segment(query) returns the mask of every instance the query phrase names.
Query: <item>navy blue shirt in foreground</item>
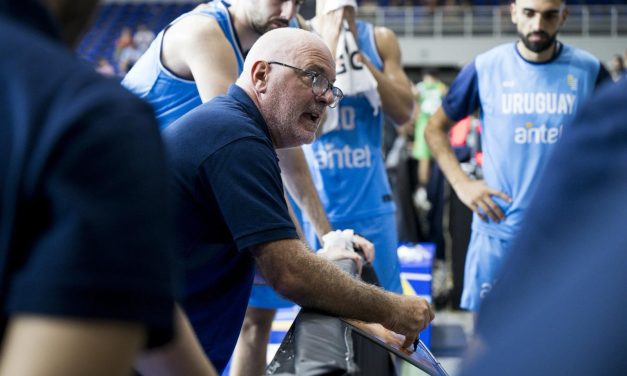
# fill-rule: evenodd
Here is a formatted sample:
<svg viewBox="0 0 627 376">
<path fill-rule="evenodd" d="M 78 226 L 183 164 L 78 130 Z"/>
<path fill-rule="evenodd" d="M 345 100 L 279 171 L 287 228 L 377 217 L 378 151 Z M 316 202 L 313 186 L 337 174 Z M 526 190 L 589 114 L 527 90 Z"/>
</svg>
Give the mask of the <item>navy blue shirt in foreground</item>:
<svg viewBox="0 0 627 376">
<path fill-rule="evenodd" d="M 486 299 L 478 316 L 478 333 L 485 342 L 488 351 L 476 359 L 473 367 L 466 368 L 465 375 L 627 375 L 627 328 L 625 324 L 627 275 L 627 233 L 626 229 L 627 191 L 627 79 L 614 84 L 610 83 L 600 88 L 596 96 L 586 103 L 556 148 L 544 172 L 539 186 L 526 215 L 520 234 L 513 243 L 512 251 L 499 282 Z"/>
<path fill-rule="evenodd" d="M 172 337 L 174 294 L 172 262 L 174 256 L 171 202 L 167 193 L 167 173 L 164 152 L 155 120 L 149 107 L 112 82 L 96 74 L 91 67 L 80 63 L 55 35 L 44 31 L 55 29 L 52 20 L 43 18 L 33 27 L 4 18 L 4 7 L 0 19 L 0 260 L 0 343 L 8 317 L 28 314 L 75 319 L 97 319 L 146 323 L 151 344 L 160 344 Z"/>
<path fill-rule="evenodd" d="M 164 130 L 163 135 L 172 165 L 185 263 L 185 284 L 181 302 L 203 347 L 219 373 L 226 366 L 238 338 L 254 276 L 254 261 L 249 247 L 276 240 L 298 238 L 286 204 L 277 156 L 271 141 L 266 124 L 254 103 L 240 87 L 232 85 L 226 95 L 217 97 L 189 112 Z"/>
</svg>

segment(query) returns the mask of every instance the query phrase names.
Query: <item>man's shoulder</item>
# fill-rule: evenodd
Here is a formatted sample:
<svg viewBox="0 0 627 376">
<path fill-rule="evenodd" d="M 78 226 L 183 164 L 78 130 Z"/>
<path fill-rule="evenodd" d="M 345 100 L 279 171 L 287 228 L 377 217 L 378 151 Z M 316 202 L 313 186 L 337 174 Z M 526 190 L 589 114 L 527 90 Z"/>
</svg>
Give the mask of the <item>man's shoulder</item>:
<svg viewBox="0 0 627 376">
<path fill-rule="evenodd" d="M 162 60 L 173 62 L 184 61 L 184 65 L 188 66 L 190 60 L 196 60 L 200 58 L 204 61 L 211 59 L 212 64 L 229 65 L 235 65 L 236 54 L 231 53 L 236 46 L 235 38 L 228 14 L 194 11 L 182 16 L 171 24 L 168 28 L 163 31 Z"/>
<path fill-rule="evenodd" d="M 385 44 L 390 43 L 398 43 L 396 33 L 391 28 L 384 26 L 377 26 L 367 23 L 362 26 L 361 32 L 369 36 L 372 33 L 375 42 L 377 51 L 385 50 Z"/>
<path fill-rule="evenodd" d="M 164 139 L 167 144 L 186 145 L 196 144 L 201 146 L 205 154 L 210 154 L 238 140 L 255 139 L 271 145 L 268 137 L 248 113 L 242 104 L 227 95 L 221 95 L 189 112 L 166 128 L 163 133 Z"/>
<path fill-rule="evenodd" d="M 210 131 L 227 130 L 232 134 L 248 133 L 257 128 L 254 120 L 247 111 L 246 107 L 240 102 L 228 94 L 224 94 L 218 96 L 194 109 L 180 119 L 177 123 L 194 123 L 198 121 L 211 124 Z"/>
<path fill-rule="evenodd" d="M 598 58 L 589 52 L 580 48 L 567 44 L 563 44 L 563 50 L 562 55 L 567 56 L 574 61 L 577 61 L 581 63 L 597 65 L 601 64 Z"/>
<path fill-rule="evenodd" d="M 215 37 L 224 37 L 224 28 L 225 22 L 229 22 L 228 10 L 213 5 L 203 4 L 193 10 L 184 14 L 170 24 L 170 26 L 163 31 L 171 35 L 176 34 L 183 33 L 183 35 L 199 35 Z"/>
<path fill-rule="evenodd" d="M 485 73 L 490 74 L 494 71 L 499 71 L 505 68 L 509 68 L 513 66 L 513 61 L 519 58 L 515 45 L 515 42 L 508 42 L 510 43 L 505 43 L 492 48 L 476 56 L 474 60 L 467 65 L 471 65 L 475 73 L 481 75 Z"/>
<path fill-rule="evenodd" d="M 194 30 L 198 32 L 211 33 L 222 33 L 221 27 L 219 22 L 220 18 L 218 14 L 208 13 L 198 13 L 194 12 L 183 15 L 179 19 L 174 21 L 166 31 L 171 34 L 172 33 L 182 31 L 187 31 Z"/>
<path fill-rule="evenodd" d="M 515 49 L 515 42 L 507 42 L 509 43 L 504 43 L 494 47 L 476 56 L 476 60 L 483 59 L 487 60 L 498 57 L 503 56 L 508 56 L 511 54 L 516 54 Z"/>
</svg>

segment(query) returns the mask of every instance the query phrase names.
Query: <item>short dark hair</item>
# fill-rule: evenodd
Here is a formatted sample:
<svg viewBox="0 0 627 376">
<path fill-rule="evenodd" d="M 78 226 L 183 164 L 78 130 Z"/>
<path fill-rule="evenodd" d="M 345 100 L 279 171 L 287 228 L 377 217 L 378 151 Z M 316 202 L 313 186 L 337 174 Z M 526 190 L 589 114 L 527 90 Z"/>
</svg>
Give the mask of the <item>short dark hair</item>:
<svg viewBox="0 0 627 376">
<path fill-rule="evenodd" d="M 510 4 L 511 3 L 516 3 L 516 0 L 511 0 Z M 565 4 L 566 4 L 566 0 L 562 0 L 562 3 Z"/>
</svg>

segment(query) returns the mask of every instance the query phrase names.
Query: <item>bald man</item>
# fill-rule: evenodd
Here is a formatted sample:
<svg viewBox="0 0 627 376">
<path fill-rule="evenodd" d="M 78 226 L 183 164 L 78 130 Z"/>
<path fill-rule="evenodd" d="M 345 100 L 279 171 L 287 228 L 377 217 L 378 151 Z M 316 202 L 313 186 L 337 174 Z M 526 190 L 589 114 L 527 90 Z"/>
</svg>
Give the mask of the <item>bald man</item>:
<svg viewBox="0 0 627 376">
<path fill-rule="evenodd" d="M 220 372 L 224 369 L 234 348 L 244 316 L 253 280 L 255 263 L 268 282 L 282 295 L 305 307 L 315 308 L 339 316 L 380 323 L 389 329 L 406 336 L 404 346 L 408 347 L 433 318 L 433 313 L 425 299 L 388 293 L 353 279 L 329 262 L 311 253 L 298 237 L 285 202 L 276 149 L 295 147 L 312 141 L 327 106 L 335 106 L 343 94 L 331 84 L 335 79 L 335 66 L 331 53 L 320 38 L 306 31 L 291 29 L 277 29 L 263 35 L 248 54 L 241 76 L 228 92 L 188 113 L 164 131 L 164 138 L 173 164 L 176 196 L 179 209 L 181 234 L 185 255 L 185 284 L 181 302 L 206 353 Z"/>
<path fill-rule="evenodd" d="M 151 104 L 162 129 L 166 127 L 195 107 L 227 92 L 229 85 L 235 82 L 242 71 L 245 57 L 258 38 L 269 30 L 286 26 L 296 13 L 300 0 L 275 1 L 271 0 L 212 0 L 198 6 L 191 11 L 180 16 L 159 33 L 154 42 L 123 79 L 122 85 Z M 297 204 L 309 217 L 320 237 L 333 230 L 321 205 L 311 178 L 303 152 L 299 147 L 278 151 L 285 185 Z M 363 239 L 357 239 L 361 244 Z"/>
</svg>

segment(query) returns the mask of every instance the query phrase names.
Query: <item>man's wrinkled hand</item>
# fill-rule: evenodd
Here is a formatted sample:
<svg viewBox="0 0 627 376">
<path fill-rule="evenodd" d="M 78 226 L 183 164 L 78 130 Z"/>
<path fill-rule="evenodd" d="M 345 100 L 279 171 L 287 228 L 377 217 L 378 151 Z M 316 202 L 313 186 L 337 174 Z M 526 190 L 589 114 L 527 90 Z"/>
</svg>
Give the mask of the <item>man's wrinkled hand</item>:
<svg viewBox="0 0 627 376">
<path fill-rule="evenodd" d="M 371 333 L 375 336 L 380 339 L 385 343 L 390 345 L 396 348 L 401 349 L 404 342 L 405 337 L 385 328 L 379 324 L 371 323 L 373 324 L 368 324 L 370 327 Z"/>
<path fill-rule="evenodd" d="M 346 320 L 358 328 L 379 339 L 385 343 L 390 345 L 396 348 L 401 349 L 402 345 L 404 341 L 404 336 L 403 336 L 385 328 L 385 327 L 380 324 L 376 323 L 368 323 L 356 320 L 350 320 Z"/>
<path fill-rule="evenodd" d="M 403 342 L 401 348 L 406 349 L 411 347 L 418 336 L 419 332 L 425 329 L 435 316 L 434 312 L 429 304 L 425 299 L 414 296 L 410 296 L 396 295 L 394 307 L 391 307 L 391 315 L 389 320 L 383 325 L 389 329 L 405 337 Z"/>
</svg>

